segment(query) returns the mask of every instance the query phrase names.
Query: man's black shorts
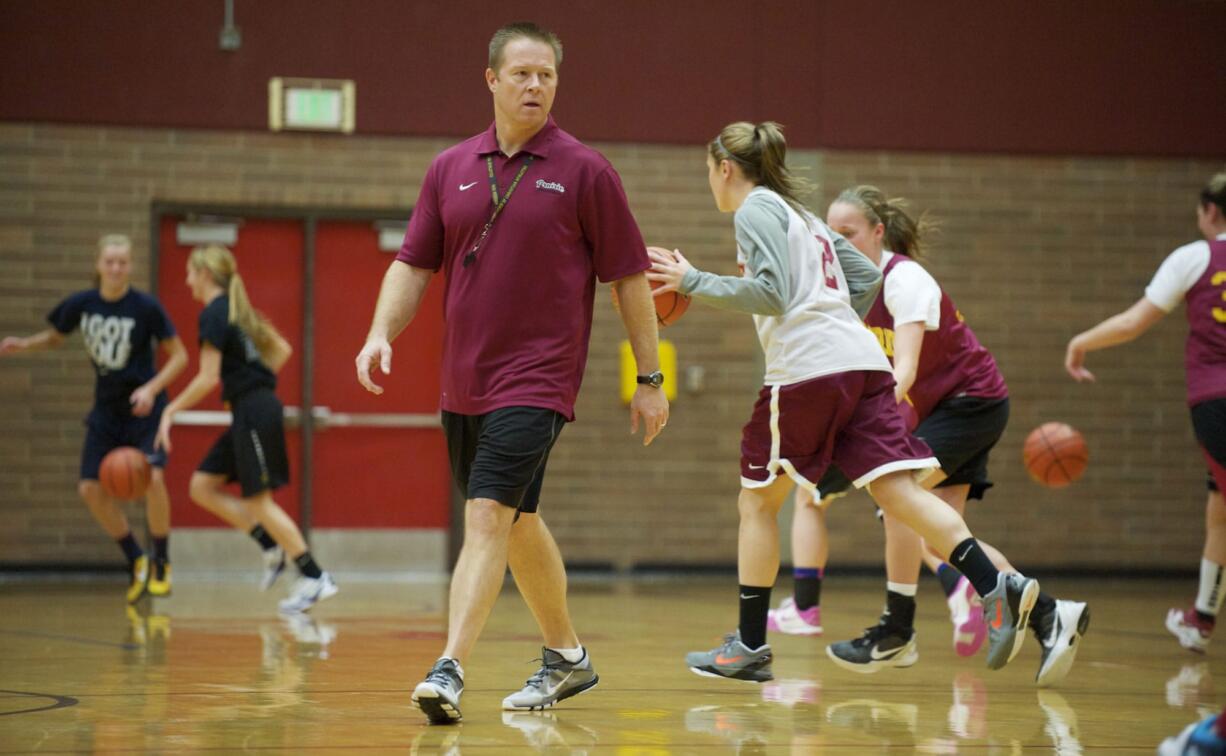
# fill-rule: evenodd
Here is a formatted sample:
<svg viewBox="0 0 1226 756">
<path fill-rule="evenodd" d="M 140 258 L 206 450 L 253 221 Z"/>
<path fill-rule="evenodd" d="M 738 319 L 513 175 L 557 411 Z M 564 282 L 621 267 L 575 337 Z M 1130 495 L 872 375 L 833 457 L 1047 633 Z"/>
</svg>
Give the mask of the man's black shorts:
<svg viewBox="0 0 1226 756">
<path fill-rule="evenodd" d="M 1194 405 L 1190 410 L 1194 431 L 1199 444 L 1206 455 L 1219 469 L 1226 468 L 1226 398 L 1208 400 Z M 1208 490 L 1213 491 L 1219 490 L 1212 469 L 1208 476 Z"/>
<path fill-rule="evenodd" d="M 974 397 L 955 397 L 941 401 L 916 429 L 914 435 L 924 441 L 932 449 L 947 477 L 936 486 L 970 485 L 969 499 L 982 499 L 984 494 L 993 484 L 988 477 L 987 464 L 990 452 L 1002 435 L 1009 419 L 1009 398 L 993 399 Z M 851 484 L 840 471 L 832 467 L 817 485 L 820 496 L 824 497 L 845 492 Z"/>
<path fill-rule="evenodd" d="M 230 428 L 221 434 L 198 467 L 198 471 L 211 474 L 225 475 L 228 482 L 239 481 L 244 499 L 286 485 L 290 479 L 283 423 L 284 409 L 272 389 L 259 388 L 244 394 L 234 400 L 231 405 L 233 420 Z"/>
<path fill-rule="evenodd" d="M 566 421 L 565 417 L 554 410 L 532 407 L 506 407 L 481 415 L 465 415 L 442 411 L 442 419 L 453 477 L 466 499 L 486 498 L 525 513 L 537 512 L 547 460 L 551 449 Z"/>
<path fill-rule="evenodd" d="M 116 413 L 103 406 L 95 406 L 84 422 L 87 429 L 81 455 L 79 475 L 79 480 L 98 480 L 101 460 L 112 450 L 121 446 L 131 446 L 140 449 L 147 457 L 151 466 L 165 469 L 168 457 L 164 449 L 154 450 L 154 443 L 163 410 L 168 403 L 165 393 L 158 396 L 149 415 L 142 417 Z"/>
</svg>

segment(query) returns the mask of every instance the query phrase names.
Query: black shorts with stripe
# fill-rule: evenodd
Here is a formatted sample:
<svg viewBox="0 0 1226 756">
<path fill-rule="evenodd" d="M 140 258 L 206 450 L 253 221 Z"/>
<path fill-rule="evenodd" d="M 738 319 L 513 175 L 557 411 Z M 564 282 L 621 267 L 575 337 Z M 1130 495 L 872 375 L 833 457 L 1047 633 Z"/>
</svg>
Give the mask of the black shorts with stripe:
<svg viewBox="0 0 1226 756">
<path fill-rule="evenodd" d="M 1204 401 L 1191 407 L 1190 412 L 1195 435 L 1210 468 L 1207 477 L 1207 486 L 1210 491 L 1222 490 L 1221 482 L 1226 481 L 1226 397 Z"/>
<path fill-rule="evenodd" d="M 465 415 L 442 411 L 442 419 L 453 477 L 466 499 L 486 498 L 525 513 L 537 512 L 548 456 L 567 418 L 553 410 L 533 407 L 517 406 L 497 409 L 483 415 Z"/>
<path fill-rule="evenodd" d="M 242 395 L 231 402 L 233 420 L 230 428 L 221 434 L 198 467 L 199 472 L 226 476 L 228 482 L 239 481 L 244 499 L 286 485 L 290 480 L 284 430 L 284 410 L 272 389 L 258 388 Z"/>
<path fill-rule="evenodd" d="M 912 433 L 931 448 L 946 476 L 936 487 L 970 485 L 969 499 L 982 499 L 986 491 L 994 485 L 988 476 L 988 461 L 990 452 L 1002 436 L 1009 418 L 1009 398 L 953 397 L 940 402 Z M 817 485 L 822 498 L 846 491 L 850 484 L 840 470 L 832 467 Z"/>
</svg>

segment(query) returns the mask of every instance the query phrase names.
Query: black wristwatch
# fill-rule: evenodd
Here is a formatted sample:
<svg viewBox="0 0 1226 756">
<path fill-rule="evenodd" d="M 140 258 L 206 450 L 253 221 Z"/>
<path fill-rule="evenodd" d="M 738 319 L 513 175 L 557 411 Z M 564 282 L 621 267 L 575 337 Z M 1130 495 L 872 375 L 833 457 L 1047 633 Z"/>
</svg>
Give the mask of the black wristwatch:
<svg viewBox="0 0 1226 756">
<path fill-rule="evenodd" d="M 663 383 L 664 377 L 662 372 L 658 370 L 647 375 L 640 375 L 636 376 L 636 382 L 641 385 L 648 385 L 659 389 Z"/>
</svg>

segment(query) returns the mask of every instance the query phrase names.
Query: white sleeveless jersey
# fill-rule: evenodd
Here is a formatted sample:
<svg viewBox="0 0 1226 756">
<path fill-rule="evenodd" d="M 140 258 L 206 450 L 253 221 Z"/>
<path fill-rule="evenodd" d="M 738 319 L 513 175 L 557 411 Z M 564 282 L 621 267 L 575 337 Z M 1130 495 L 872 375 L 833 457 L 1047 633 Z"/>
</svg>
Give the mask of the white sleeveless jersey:
<svg viewBox="0 0 1226 756">
<path fill-rule="evenodd" d="M 790 297 L 781 316 L 753 315 L 765 358 L 766 366 L 764 384 L 788 385 L 832 374 L 857 370 L 892 371 L 889 363 L 877 340 L 852 309 L 848 286 L 834 250 L 834 243 L 827 225 L 809 212 L 802 217 L 776 193 L 758 186 L 750 194 L 762 194 L 781 205 L 787 214 L 788 264 Z M 745 275 L 753 275 L 745 268 L 746 256 L 738 246 L 738 258 Z"/>
</svg>

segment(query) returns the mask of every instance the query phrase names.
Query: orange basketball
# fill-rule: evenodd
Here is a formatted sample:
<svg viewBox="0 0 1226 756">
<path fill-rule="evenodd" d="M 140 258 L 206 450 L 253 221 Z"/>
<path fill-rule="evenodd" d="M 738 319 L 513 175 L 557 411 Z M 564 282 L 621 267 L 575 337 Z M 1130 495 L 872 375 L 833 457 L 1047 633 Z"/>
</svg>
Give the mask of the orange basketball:
<svg viewBox="0 0 1226 756">
<path fill-rule="evenodd" d="M 151 469 L 145 454 L 135 447 L 126 446 L 114 449 L 103 458 L 99 472 L 99 481 L 104 490 L 113 497 L 128 500 L 140 498 L 144 493 L 150 480 Z"/>
<path fill-rule="evenodd" d="M 692 298 L 674 291 L 654 297 L 655 306 L 659 327 L 667 327 L 680 319 L 687 310 Z"/>
<path fill-rule="evenodd" d="M 1088 464 L 1088 449 L 1082 435 L 1068 424 L 1057 422 L 1047 422 L 1034 429 L 1026 439 L 1023 449 L 1023 460 L 1032 479 L 1045 486 L 1053 488 L 1064 487 L 1081 477 Z"/>
<path fill-rule="evenodd" d="M 665 327 L 677 321 L 687 310 L 692 298 L 674 291 L 653 297 L 659 326 Z M 611 294 L 614 309 L 620 314 L 620 305 L 616 289 L 611 288 Z M 652 290 L 658 288 L 661 284 L 652 281 Z"/>
</svg>

